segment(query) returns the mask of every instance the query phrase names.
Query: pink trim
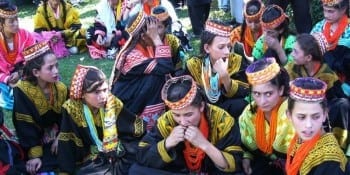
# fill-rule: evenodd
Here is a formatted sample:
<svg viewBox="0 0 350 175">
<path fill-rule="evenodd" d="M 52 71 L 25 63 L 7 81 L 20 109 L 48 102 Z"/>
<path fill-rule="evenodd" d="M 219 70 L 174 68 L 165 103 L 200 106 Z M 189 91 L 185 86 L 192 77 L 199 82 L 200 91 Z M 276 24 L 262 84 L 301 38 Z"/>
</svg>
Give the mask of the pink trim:
<svg viewBox="0 0 350 175">
<path fill-rule="evenodd" d="M 15 64 L 24 61 L 24 56 L 23 58 L 22 52 L 25 48 L 35 44 L 35 41 L 32 35 L 27 31 L 23 29 L 19 29 L 18 33 L 17 34 L 18 42 L 17 40 L 18 46 L 17 51 L 18 51 L 16 59 Z M 8 83 L 4 81 L 9 78 L 7 77 L 9 76 L 11 71 L 14 69 L 14 65 L 9 64 L 3 54 L 5 51 L 0 49 L 0 82 Z"/>
<path fill-rule="evenodd" d="M 171 50 L 170 46 L 166 45 L 161 45 L 163 46 L 157 46 L 155 50 L 155 58 L 170 58 L 171 56 Z"/>
<path fill-rule="evenodd" d="M 143 62 L 148 59 L 148 58 L 143 55 L 139 50 L 134 49 L 127 55 L 125 59 L 125 63 L 124 65 L 120 65 L 122 74 L 125 74 L 130 71 L 133 67 L 140 65 Z M 120 56 L 125 56 L 124 54 Z"/>
<path fill-rule="evenodd" d="M 91 45 L 87 45 L 89 52 L 91 58 L 97 60 L 97 59 L 101 59 L 105 58 L 107 54 L 105 50 L 100 50 Z"/>
<path fill-rule="evenodd" d="M 150 74 L 156 66 L 157 64 L 157 60 L 155 59 L 149 63 L 144 72 L 146 74 Z"/>
<path fill-rule="evenodd" d="M 146 127 L 149 132 L 155 124 L 157 119 L 158 119 L 161 114 L 165 112 L 165 105 L 164 103 L 160 103 L 158 104 L 146 106 L 143 112 L 141 113 L 140 117 L 145 121 L 147 121 L 147 125 Z"/>
</svg>

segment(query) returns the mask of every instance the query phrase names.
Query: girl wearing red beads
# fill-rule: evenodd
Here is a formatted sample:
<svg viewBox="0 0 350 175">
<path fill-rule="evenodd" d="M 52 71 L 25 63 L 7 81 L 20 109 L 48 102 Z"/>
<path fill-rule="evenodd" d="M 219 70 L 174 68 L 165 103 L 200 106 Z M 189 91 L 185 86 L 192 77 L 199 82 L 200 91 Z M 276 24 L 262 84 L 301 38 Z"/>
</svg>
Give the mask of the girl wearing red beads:
<svg viewBox="0 0 350 175">
<path fill-rule="evenodd" d="M 287 115 L 293 124 L 296 131 L 296 133 L 289 146 L 287 154 L 286 170 L 288 175 L 321 175 L 325 174 L 342 175 L 349 174 L 349 166 L 346 158 L 336 139 L 333 134 L 324 132 L 323 123 L 327 121 L 327 101 L 325 97 L 327 86 L 322 80 L 309 77 L 304 78 L 298 78 L 291 82 L 291 88 L 290 97 L 288 100 L 288 106 Z"/>
</svg>

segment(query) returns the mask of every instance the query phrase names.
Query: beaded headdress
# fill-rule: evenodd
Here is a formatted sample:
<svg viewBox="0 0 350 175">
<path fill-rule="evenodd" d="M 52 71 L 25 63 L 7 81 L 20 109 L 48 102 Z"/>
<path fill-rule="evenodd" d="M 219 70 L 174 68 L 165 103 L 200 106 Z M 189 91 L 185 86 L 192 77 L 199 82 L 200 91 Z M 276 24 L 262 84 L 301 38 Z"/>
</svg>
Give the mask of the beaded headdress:
<svg viewBox="0 0 350 175">
<path fill-rule="evenodd" d="M 316 33 L 312 33 L 312 35 L 316 40 L 320 50 L 322 54 L 323 55 L 330 47 L 330 46 L 326 38 L 323 34 L 323 33 L 318 32 Z"/>
<path fill-rule="evenodd" d="M 324 100 L 325 99 L 325 95 L 327 88 L 327 84 L 324 82 L 318 79 L 311 77 L 304 77 L 302 78 L 298 78 L 290 82 L 290 97 L 295 100 L 307 102 L 319 102 Z M 307 89 L 302 86 L 305 86 L 306 84 L 313 85 L 317 85 L 321 88 L 315 89 Z"/>
<path fill-rule="evenodd" d="M 110 78 L 110 85 L 114 84 L 114 83 L 117 79 L 119 77 L 118 72 L 125 61 L 125 56 L 123 56 L 124 52 L 126 51 L 132 40 L 134 40 L 133 36 L 137 33 L 139 33 L 142 27 L 145 23 L 146 19 L 146 17 L 145 13 L 141 10 L 137 15 L 135 20 L 125 29 L 129 34 L 129 38 L 128 39 L 119 52 L 116 56 L 116 58 L 113 66 L 112 71 Z"/>
<path fill-rule="evenodd" d="M 156 17 L 159 21 L 164 21 L 168 19 L 169 18 L 169 14 L 167 10 L 162 6 L 156 6 L 158 7 L 154 7 L 152 10 L 151 15 L 152 16 Z M 163 11 L 162 13 L 156 14 L 154 13 L 156 9 L 157 11 L 158 9 Z"/>
<path fill-rule="evenodd" d="M 280 71 L 280 67 L 279 65 L 273 57 L 269 57 L 269 58 L 262 59 L 252 63 L 252 64 L 247 67 L 246 72 L 247 77 L 248 81 L 251 85 L 256 85 L 268 82 L 269 81 L 275 77 Z M 264 69 L 258 71 L 254 71 L 256 66 L 262 64 L 260 63 L 264 62 L 268 64 Z"/>
<path fill-rule="evenodd" d="M 330 6 L 334 6 L 338 4 L 344 0 L 322 0 L 323 5 Z"/>
<path fill-rule="evenodd" d="M 181 109 L 190 105 L 193 101 L 196 96 L 197 92 L 197 85 L 196 83 L 191 76 L 187 75 L 183 76 L 181 76 L 172 78 L 167 81 L 164 85 L 161 92 L 161 95 L 164 102 L 170 109 Z M 170 87 L 177 83 L 181 82 L 185 82 L 186 81 L 190 81 L 191 83 L 191 88 L 183 98 L 175 102 L 172 102 L 168 100 L 168 91 Z"/>
<path fill-rule="evenodd" d="M 208 20 L 205 25 L 205 31 L 206 31 L 215 35 L 221 36 L 224 37 L 229 37 L 232 30 L 232 27 L 219 24 L 216 23 L 209 20 Z"/>
<path fill-rule="evenodd" d="M 264 5 L 261 1 L 257 0 L 255 1 L 251 0 L 247 2 L 244 8 L 244 17 L 249 21 L 255 21 L 260 20 L 261 17 L 264 10 Z M 258 12 L 254 14 L 250 15 L 247 12 L 247 10 L 249 6 L 250 5 L 254 2 L 260 3 L 260 8 Z"/>
<path fill-rule="evenodd" d="M 15 9 L 11 11 L 0 9 L 0 17 L 3 18 L 12 18 L 17 17 L 18 11 L 16 6 Z"/>
<path fill-rule="evenodd" d="M 270 5 L 268 6 L 264 9 L 264 10 L 262 14 L 263 14 L 273 8 L 276 8 L 279 12 L 280 10 L 281 15 L 282 16 L 280 16 L 276 19 L 270 22 L 263 22 L 262 17 L 264 15 L 261 15 L 261 24 L 263 28 L 270 29 L 274 29 L 281 25 L 288 17 L 285 13 L 283 9 L 277 5 Z"/>
<path fill-rule="evenodd" d="M 26 48 L 22 53 L 24 57 L 25 62 L 27 62 L 36 58 L 37 58 L 44 53 L 50 51 L 50 48 L 47 42 L 40 42 Z"/>
<path fill-rule="evenodd" d="M 82 98 L 83 90 L 83 86 L 84 80 L 86 76 L 89 69 L 94 68 L 96 67 L 86 66 L 78 64 L 75 71 L 71 81 L 70 94 L 70 98 L 73 99 L 80 99 Z"/>
<path fill-rule="evenodd" d="M 145 22 L 146 17 L 143 11 L 141 10 L 137 15 L 136 19 L 132 22 L 132 24 L 126 28 L 126 30 L 129 34 L 129 35 L 133 36 L 134 34 L 138 33 Z"/>
</svg>

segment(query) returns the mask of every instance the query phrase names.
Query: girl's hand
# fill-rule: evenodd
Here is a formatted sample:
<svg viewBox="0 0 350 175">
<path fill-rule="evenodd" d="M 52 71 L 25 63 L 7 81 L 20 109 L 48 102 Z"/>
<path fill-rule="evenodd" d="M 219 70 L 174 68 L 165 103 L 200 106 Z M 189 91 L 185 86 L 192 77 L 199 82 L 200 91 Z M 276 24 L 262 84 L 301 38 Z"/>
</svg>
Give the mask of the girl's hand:
<svg viewBox="0 0 350 175">
<path fill-rule="evenodd" d="M 56 138 L 52 144 L 51 147 L 51 153 L 55 155 L 57 155 L 58 149 L 58 137 L 56 137 Z"/>
<path fill-rule="evenodd" d="M 40 158 L 36 158 L 28 160 L 26 164 L 26 168 L 27 172 L 31 174 L 31 175 L 35 175 L 40 168 L 41 168 L 42 164 L 42 162 Z"/>
<path fill-rule="evenodd" d="M 215 72 L 219 73 L 219 76 L 222 77 L 228 74 L 227 70 L 228 64 L 228 59 L 219 59 L 214 63 L 213 68 Z"/>
<path fill-rule="evenodd" d="M 243 159 L 242 161 L 243 169 L 245 173 L 245 174 L 249 175 L 252 174 L 252 169 L 250 163 L 250 159 Z"/>
</svg>

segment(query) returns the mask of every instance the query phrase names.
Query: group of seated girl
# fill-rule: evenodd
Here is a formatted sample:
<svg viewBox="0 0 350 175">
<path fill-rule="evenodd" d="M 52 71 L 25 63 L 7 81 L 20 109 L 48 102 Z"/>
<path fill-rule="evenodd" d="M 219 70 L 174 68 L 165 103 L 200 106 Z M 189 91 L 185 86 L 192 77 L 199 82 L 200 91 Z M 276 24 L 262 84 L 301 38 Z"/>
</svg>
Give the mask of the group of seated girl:
<svg viewBox="0 0 350 175">
<path fill-rule="evenodd" d="M 274 5 L 264 8 L 260 1 L 253 0 L 248 2 L 245 10 L 246 22 L 255 23 L 258 18 L 254 17 L 254 13 L 262 17 L 262 29 L 261 36 L 244 32 L 233 42 L 243 42 L 243 55 L 231 52 L 233 29 L 219 21 L 207 20 L 201 40 L 201 55 L 185 60 L 178 57 L 180 44 L 164 33 L 167 23 L 167 11 L 161 8 L 154 8 L 150 16 L 141 11 L 130 17 L 125 29 L 129 37 L 117 56 L 111 77 L 110 92 L 105 74 L 95 67 L 78 65 L 72 78 L 69 93 L 65 85 L 59 81 L 59 71 L 56 57 L 52 52 L 47 42 L 41 42 L 28 47 L 21 52 L 21 64 L 23 70 L 13 89 L 14 98 L 13 119 L 20 147 L 11 142 L 0 142 L 5 153 L 15 147 L 19 154 L 14 154 L 12 161 L 1 159 L 0 166 L 6 172 L 17 171 L 32 174 L 44 173 L 77 174 L 248 174 L 349 174 L 350 169 L 344 151 L 350 151 L 348 136 L 349 92 L 339 74 L 348 75 L 325 64 L 322 59 L 324 53 L 336 50 L 324 33 L 302 34 L 295 37 L 289 36 L 285 26 L 288 22 L 286 15 L 279 7 Z M 322 5 L 326 8 L 337 9 L 346 0 L 342 0 L 333 8 L 334 3 L 324 0 Z M 14 11 L 12 18 L 6 16 L 5 22 L 17 22 L 17 16 Z M 1 36 L 19 37 L 10 29 Z M 342 92 L 342 96 L 332 93 L 331 89 Z M 5 76 L 12 77 L 13 68 Z M 247 55 L 252 55 L 257 61 L 250 60 Z M 261 58 L 254 56 L 254 53 L 261 53 Z M 260 29 L 251 29 L 259 34 Z M 252 39 L 257 42 L 252 48 Z M 8 86 L 13 82 L 3 84 Z M 22 150 L 25 156 L 20 156 Z"/>
</svg>

